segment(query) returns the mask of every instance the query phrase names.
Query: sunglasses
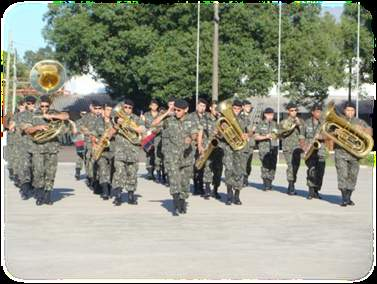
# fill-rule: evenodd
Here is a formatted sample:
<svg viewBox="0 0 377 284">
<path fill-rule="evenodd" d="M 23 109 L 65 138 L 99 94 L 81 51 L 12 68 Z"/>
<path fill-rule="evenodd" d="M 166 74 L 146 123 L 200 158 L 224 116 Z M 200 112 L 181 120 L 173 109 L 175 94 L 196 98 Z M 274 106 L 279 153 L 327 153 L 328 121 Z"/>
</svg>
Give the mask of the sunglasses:
<svg viewBox="0 0 377 284">
<path fill-rule="evenodd" d="M 27 101 L 26 105 L 34 105 L 36 103 L 28 102 Z"/>
<path fill-rule="evenodd" d="M 95 110 L 102 110 L 102 107 L 94 107 Z"/>
<path fill-rule="evenodd" d="M 50 106 L 48 105 L 40 105 L 40 108 L 48 108 Z"/>
<path fill-rule="evenodd" d="M 132 109 L 134 107 L 129 106 L 125 106 L 122 108 L 127 109 Z"/>
</svg>

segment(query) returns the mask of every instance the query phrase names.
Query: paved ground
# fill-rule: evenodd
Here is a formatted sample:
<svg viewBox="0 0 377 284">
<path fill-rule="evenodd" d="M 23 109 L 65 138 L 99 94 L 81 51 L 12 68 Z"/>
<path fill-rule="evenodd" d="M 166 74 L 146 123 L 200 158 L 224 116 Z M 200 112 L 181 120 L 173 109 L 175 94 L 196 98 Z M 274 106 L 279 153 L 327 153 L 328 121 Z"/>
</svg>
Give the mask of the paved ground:
<svg viewBox="0 0 377 284">
<path fill-rule="evenodd" d="M 335 168 L 327 168 L 324 184 L 324 200 L 306 200 L 305 169 L 300 168 L 297 186 L 299 195 L 291 197 L 285 194 L 285 187 L 276 186 L 273 192 L 262 192 L 259 169 L 255 168 L 249 181 L 254 181 L 241 192 L 242 206 L 227 206 L 222 202 L 213 199 L 209 201 L 190 195 L 187 215 L 176 217 L 171 216 L 172 203 L 167 188 L 140 177 L 138 189 L 139 205 L 133 206 L 127 204 L 117 207 L 93 194 L 85 186 L 83 180 L 77 181 L 72 178 L 74 165 L 60 163 L 53 197 L 56 202 L 51 206 L 36 207 L 34 200 L 22 201 L 15 187 L 6 178 L 5 189 L 5 260 L 8 271 L 15 277 L 22 279 L 113 278 L 192 279 L 361 279 L 371 269 L 373 256 L 372 199 L 372 168 L 363 168 L 360 172 L 357 191 L 354 195 L 356 206 L 343 208 L 337 205 L 340 200 L 336 185 Z M 285 168 L 279 166 L 276 184 L 285 186 Z M 225 192 L 224 184 L 220 191 Z"/>
</svg>

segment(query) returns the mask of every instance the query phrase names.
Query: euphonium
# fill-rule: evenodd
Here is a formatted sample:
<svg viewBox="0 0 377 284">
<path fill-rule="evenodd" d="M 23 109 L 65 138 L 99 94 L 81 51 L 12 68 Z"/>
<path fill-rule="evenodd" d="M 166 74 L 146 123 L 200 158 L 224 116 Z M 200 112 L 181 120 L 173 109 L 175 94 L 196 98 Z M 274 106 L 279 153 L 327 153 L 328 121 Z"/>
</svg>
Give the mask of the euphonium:
<svg viewBox="0 0 377 284">
<path fill-rule="evenodd" d="M 296 122 L 289 119 L 285 119 L 281 124 L 280 131 L 278 134 L 279 137 L 285 137 L 290 135 L 294 130 L 297 126 L 297 124 Z M 299 120 L 301 119 L 297 118 L 298 121 L 301 121 Z"/>
<path fill-rule="evenodd" d="M 233 112 L 231 102 L 227 100 L 219 103 L 219 112 L 223 115 L 216 121 L 216 127 L 218 132 L 222 134 L 224 138 L 233 150 L 239 150 L 245 147 L 247 143 L 246 139 L 243 138 L 243 132 Z"/>
<path fill-rule="evenodd" d="M 30 134 L 31 139 L 35 142 L 39 144 L 41 144 L 50 141 L 56 137 L 61 133 L 62 133 L 65 127 L 65 121 L 61 120 L 53 120 L 48 123 L 48 129 L 46 130 L 41 130 L 37 131 L 32 134 Z"/>
<path fill-rule="evenodd" d="M 324 123 L 322 126 L 322 133 L 332 140 L 339 146 L 343 148 L 350 153 L 358 158 L 362 158 L 369 154 L 373 147 L 373 138 L 369 135 L 357 129 L 357 128 L 344 118 L 337 115 L 335 111 L 335 107 L 334 102 L 330 102 L 327 108 L 324 118 Z"/>
<path fill-rule="evenodd" d="M 123 108 L 123 104 L 122 103 L 115 106 L 114 110 L 113 110 L 116 116 L 117 117 L 123 119 L 123 123 L 119 124 L 117 129 L 119 133 L 133 144 L 136 145 L 141 143 L 141 139 L 142 139 L 141 135 L 134 130 L 140 126 L 126 114 Z"/>
</svg>

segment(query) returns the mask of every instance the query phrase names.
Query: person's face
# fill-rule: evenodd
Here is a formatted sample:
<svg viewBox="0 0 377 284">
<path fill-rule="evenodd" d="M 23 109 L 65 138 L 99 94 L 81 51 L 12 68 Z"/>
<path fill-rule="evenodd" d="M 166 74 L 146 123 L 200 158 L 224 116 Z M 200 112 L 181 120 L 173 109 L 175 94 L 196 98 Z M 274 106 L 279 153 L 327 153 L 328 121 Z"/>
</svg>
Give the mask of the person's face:
<svg viewBox="0 0 377 284">
<path fill-rule="evenodd" d="M 100 106 L 93 106 L 93 113 L 97 116 L 101 115 L 103 110 L 104 109 Z"/>
<path fill-rule="evenodd" d="M 150 107 L 151 111 L 155 112 L 156 111 L 157 111 L 159 106 L 157 106 L 159 105 L 155 103 L 151 103 L 149 107 Z"/>
<path fill-rule="evenodd" d="M 30 111 L 34 111 L 35 109 L 35 103 L 31 102 L 27 102 L 26 105 L 26 109 Z"/>
<path fill-rule="evenodd" d="M 269 122 L 271 122 L 272 121 L 274 117 L 274 113 L 265 113 L 264 115 L 266 120 Z"/>
<path fill-rule="evenodd" d="M 321 116 L 321 110 L 315 110 L 311 112 L 313 113 L 312 114 L 313 118 L 316 118 L 314 119 L 319 120 Z"/>
<path fill-rule="evenodd" d="M 25 111 L 25 107 L 26 109 L 25 104 L 22 104 L 18 106 L 19 113 L 20 112 L 21 112 Z"/>
<path fill-rule="evenodd" d="M 50 106 L 48 102 L 41 102 L 40 104 L 40 108 L 42 113 L 47 113 L 49 109 L 49 105 Z"/>
<path fill-rule="evenodd" d="M 205 104 L 201 102 L 200 101 L 197 105 L 197 109 L 198 113 L 203 114 L 205 112 L 206 108 L 206 104 Z"/>
<path fill-rule="evenodd" d="M 174 101 L 170 101 L 169 103 L 168 101 L 168 108 L 172 107 L 173 105 L 174 107 Z"/>
<path fill-rule="evenodd" d="M 252 108 L 252 105 L 251 104 L 247 104 L 243 106 L 243 110 L 247 113 L 251 113 L 250 112 Z"/>
<path fill-rule="evenodd" d="M 288 109 L 288 116 L 295 118 L 297 115 L 297 108 L 292 108 Z"/>
<path fill-rule="evenodd" d="M 178 119 L 182 118 L 184 116 L 188 109 L 184 109 L 176 108 L 174 110 L 175 114 Z"/>
<path fill-rule="evenodd" d="M 104 115 L 106 118 L 110 118 L 111 117 L 112 107 L 106 106 L 104 110 Z"/>
<path fill-rule="evenodd" d="M 355 115 L 355 109 L 352 107 L 347 107 L 344 109 L 344 113 L 347 118 L 353 118 Z"/>
<path fill-rule="evenodd" d="M 214 117 L 217 113 L 217 104 L 213 104 L 210 106 L 210 110 L 213 116 L 214 114 Z"/>
<path fill-rule="evenodd" d="M 232 106 L 233 111 L 236 116 L 238 116 L 240 113 L 242 109 L 242 107 L 240 106 Z"/>
<path fill-rule="evenodd" d="M 125 113 L 128 115 L 132 114 L 133 108 L 133 106 L 125 104 L 124 104 L 123 108 L 124 108 Z"/>
</svg>

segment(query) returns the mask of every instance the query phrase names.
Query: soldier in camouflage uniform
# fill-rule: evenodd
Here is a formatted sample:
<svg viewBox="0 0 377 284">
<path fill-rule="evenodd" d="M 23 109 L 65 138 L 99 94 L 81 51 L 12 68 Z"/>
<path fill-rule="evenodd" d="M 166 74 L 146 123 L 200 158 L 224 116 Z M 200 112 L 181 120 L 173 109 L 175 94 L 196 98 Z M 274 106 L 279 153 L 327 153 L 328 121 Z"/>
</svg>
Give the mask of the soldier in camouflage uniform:
<svg viewBox="0 0 377 284">
<path fill-rule="evenodd" d="M 20 192 L 22 199 L 27 199 L 33 195 L 34 191 L 32 187 L 32 182 L 33 178 L 32 173 L 32 158 L 34 147 L 34 143 L 29 136 L 25 131 L 27 127 L 31 126 L 35 109 L 36 98 L 32 96 L 28 96 L 25 98 L 26 106 L 26 110 L 20 114 L 16 121 L 16 130 L 19 131 L 21 139 L 20 140 L 20 158 L 18 166 L 19 171 L 18 176 L 19 176 Z"/>
<path fill-rule="evenodd" d="M 296 181 L 298 169 L 299 169 L 301 159 L 301 155 L 304 141 L 304 122 L 297 117 L 297 108 L 296 104 L 292 103 L 288 103 L 287 107 L 288 113 L 288 119 L 282 120 L 279 126 L 279 133 L 284 132 L 286 133 L 282 137 L 282 146 L 283 152 L 287 165 L 287 179 L 289 184 L 287 193 L 290 195 L 294 195 L 296 194 L 294 185 Z"/>
<path fill-rule="evenodd" d="M 319 192 L 321 188 L 324 174 L 325 170 L 326 154 L 324 141 L 324 137 L 320 134 L 320 130 L 322 123 L 321 118 L 322 108 L 319 104 L 314 104 L 311 109 L 311 113 L 312 117 L 306 120 L 304 129 L 305 145 L 304 151 L 306 152 L 309 148 L 311 143 L 313 143 L 314 139 L 318 141 L 321 145 L 319 149 L 314 151 L 311 155 L 305 162 L 308 168 L 307 173 L 307 185 L 309 189 L 307 199 L 317 198 L 321 199 Z"/>
<path fill-rule="evenodd" d="M 137 187 L 137 177 L 140 148 L 140 144 L 134 144 L 124 137 L 119 132 L 115 135 L 114 150 L 114 164 L 115 170 L 112 183 L 113 187 L 113 193 L 115 198 L 113 203 L 117 206 L 121 205 L 122 201 L 122 190 L 125 189 L 128 193 L 128 203 L 136 205 L 137 203 L 136 197 L 134 193 Z M 139 134 L 143 133 L 145 129 L 143 121 L 136 115 L 132 113 L 134 104 L 132 100 L 126 99 L 123 105 L 124 112 L 128 115 L 130 119 L 134 121 L 139 126 L 133 130 Z M 121 118 L 117 118 L 117 123 L 120 124 L 123 122 Z"/>
<path fill-rule="evenodd" d="M 103 117 L 97 117 L 94 129 L 95 128 L 96 143 L 98 143 L 105 132 L 109 130 L 110 146 L 104 149 L 98 161 L 96 161 L 98 168 L 97 172 L 99 181 L 100 188 L 102 189 L 102 193 L 101 197 L 105 200 L 108 200 L 110 195 L 111 178 L 114 170 L 113 169 L 114 147 L 115 137 L 113 137 L 113 125 L 111 117 L 113 104 L 107 102 L 104 107 Z"/>
<path fill-rule="evenodd" d="M 190 119 L 195 126 L 196 129 L 198 129 L 199 133 L 204 130 L 203 129 L 205 124 L 206 124 L 207 118 L 206 112 L 207 102 L 205 99 L 200 98 L 198 101 L 195 112 L 188 114 L 188 119 Z M 204 194 L 203 183 L 203 169 L 198 170 L 193 165 L 194 186 L 194 190 L 193 194 L 196 195 L 202 195 Z M 200 157 L 198 148 L 196 148 L 195 156 L 195 160 L 196 160 Z M 197 137 L 194 137 L 194 140 L 197 141 Z M 208 197 L 209 196 L 207 191 L 206 197 Z"/>
<path fill-rule="evenodd" d="M 53 203 L 51 197 L 57 168 L 58 160 L 59 143 L 57 137 L 44 143 L 35 142 L 34 145 L 32 158 L 33 170 L 33 186 L 35 189 L 36 204 L 41 205 L 44 203 L 50 205 Z M 46 94 L 40 98 L 40 111 L 35 112 L 33 116 L 31 125 L 25 129 L 25 132 L 30 135 L 38 131 L 47 130 L 49 121 L 53 119 L 56 120 L 68 120 L 70 116 L 66 113 L 57 113 L 49 109 L 50 103 L 48 96 Z"/>
<path fill-rule="evenodd" d="M 268 190 L 272 190 L 272 181 L 274 180 L 276 169 L 278 150 L 278 144 L 277 139 L 278 127 L 277 123 L 273 120 L 274 116 L 274 110 L 269 107 L 264 110 L 263 114 L 264 118 L 257 126 L 255 132 L 255 140 L 258 141 L 259 157 L 261 161 L 262 165 L 261 170 L 261 175 L 264 185 L 264 191 Z"/>
<path fill-rule="evenodd" d="M 355 190 L 356 183 L 360 165 L 359 164 L 360 159 L 354 156 L 350 153 L 341 147 L 335 144 L 334 148 L 335 154 L 335 164 L 337 172 L 338 180 L 338 187 L 342 194 L 342 199 L 341 206 L 354 205 L 354 203 L 351 199 L 352 192 Z M 372 128 L 364 121 L 355 117 L 355 105 L 351 102 L 347 102 L 344 106 L 343 110 L 345 115 L 345 118 L 351 125 L 355 127 L 360 131 L 372 136 Z"/>
<path fill-rule="evenodd" d="M 167 169 L 170 181 L 170 193 L 173 197 L 173 205 L 174 203 L 173 215 L 176 216 L 180 213 L 186 214 L 186 200 L 189 195 L 190 179 L 192 178 L 193 172 L 192 168 L 194 161 L 195 150 L 194 137 L 198 133 L 198 129 L 194 128 L 197 126 L 187 115 L 188 108 L 188 104 L 185 100 L 179 99 L 175 101 L 174 106 L 171 106 L 167 112 L 155 120 L 151 125 L 158 125 L 162 120 L 165 136 L 166 134 L 166 146 L 169 150 L 164 157 L 166 169 Z M 174 108 L 175 116 L 170 115 Z"/>
<path fill-rule="evenodd" d="M 252 163 L 253 155 L 255 144 L 255 140 L 250 135 L 248 143 L 248 146 L 244 148 L 243 152 L 244 152 L 246 162 L 245 167 L 244 185 L 247 186 L 248 184 L 248 178 L 251 172 L 252 168 Z M 254 124 L 252 120 L 252 105 L 250 101 L 244 99 L 243 104 L 242 119 L 246 121 L 247 123 L 245 124 L 249 127 L 252 127 L 252 133 L 253 133 L 256 127 L 256 125 L 252 126 L 251 124 Z"/>
<path fill-rule="evenodd" d="M 160 180 L 161 176 L 160 168 L 159 163 L 160 165 L 160 158 L 158 154 L 157 156 L 158 143 L 160 142 L 160 138 L 158 134 L 155 136 L 153 145 L 146 154 L 146 168 L 148 172 L 147 179 L 150 180 L 155 180 L 154 172 L 155 168 L 158 176 L 158 180 Z M 159 104 L 157 100 L 156 99 L 152 99 L 149 106 L 150 111 L 147 112 L 142 116 L 141 117 L 143 120 L 147 129 L 150 129 L 153 121 L 159 114 L 158 107 L 159 109 Z"/>
<path fill-rule="evenodd" d="M 208 158 L 204 166 L 203 179 L 205 185 L 204 192 L 205 190 L 204 198 L 207 199 L 212 195 L 215 199 L 222 199 L 218 193 L 218 189 L 220 185 L 221 181 L 221 177 L 223 166 L 223 157 L 224 155 L 222 147 L 216 146 Z M 219 114 L 216 109 L 217 109 L 217 103 L 212 101 L 210 108 L 210 112 L 205 114 L 205 122 L 203 126 L 203 131 L 199 131 L 198 140 L 198 149 L 201 156 L 204 151 L 208 146 L 211 140 L 216 138 L 219 142 L 217 135 L 218 132 L 216 128 L 216 124 Z M 210 184 L 214 185 L 213 186 L 213 190 L 211 194 L 211 191 Z"/>
<path fill-rule="evenodd" d="M 224 153 L 225 178 L 225 182 L 227 186 L 227 198 L 226 205 L 231 205 L 233 201 L 233 203 L 237 205 L 241 205 L 242 203 L 240 199 L 240 192 L 244 185 L 245 161 L 244 149 L 237 150 L 233 150 L 228 143 L 223 143 Z M 247 121 L 244 120 L 240 114 L 242 109 L 242 102 L 238 100 L 234 100 L 232 107 L 233 112 L 238 122 L 241 129 L 246 129 L 247 131 L 251 130 L 247 128 Z M 242 133 L 243 139 L 248 140 L 249 137 L 247 133 Z"/>
<path fill-rule="evenodd" d="M 85 168 L 87 176 L 87 185 L 97 194 L 102 193 L 99 187 L 98 180 L 96 180 L 96 172 L 95 163 L 92 158 L 92 141 L 96 139 L 95 134 L 94 136 L 95 130 L 95 123 L 97 118 L 101 117 L 103 110 L 102 106 L 97 100 L 93 100 L 90 106 L 90 112 L 85 115 L 78 121 L 77 126 L 78 130 L 85 135 Z"/>
<path fill-rule="evenodd" d="M 85 146 L 85 135 L 78 131 L 77 126 L 78 125 L 82 124 L 82 118 L 86 113 L 86 111 L 82 111 L 81 113 L 80 111 L 80 118 L 76 121 L 74 125 L 76 130 L 74 135 L 73 136 L 72 141 L 74 142 L 77 156 L 76 155 L 75 170 L 75 175 L 76 180 L 80 180 L 80 173 L 83 168 L 84 164 Z"/>
</svg>

